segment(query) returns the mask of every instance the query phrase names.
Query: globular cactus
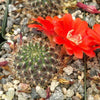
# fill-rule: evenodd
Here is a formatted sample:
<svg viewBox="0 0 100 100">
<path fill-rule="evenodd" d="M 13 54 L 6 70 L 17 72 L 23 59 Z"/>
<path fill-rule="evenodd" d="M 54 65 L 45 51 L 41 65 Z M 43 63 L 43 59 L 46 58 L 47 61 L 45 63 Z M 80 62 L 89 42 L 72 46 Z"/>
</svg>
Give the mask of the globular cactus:
<svg viewBox="0 0 100 100">
<path fill-rule="evenodd" d="M 54 17 L 52 16 L 60 15 L 64 12 L 62 11 L 63 7 L 63 0 L 33 0 L 33 3 L 32 1 L 31 5 L 33 8 L 33 12 L 35 17 L 42 16 L 43 17 L 50 16 Z"/>
<path fill-rule="evenodd" d="M 49 47 L 47 43 L 42 41 L 42 42 L 40 41 L 38 42 L 30 42 L 25 45 L 22 46 L 18 52 L 18 53 L 15 58 L 15 59 L 14 63 L 15 61 L 16 71 L 17 69 L 16 77 L 20 79 L 22 82 L 29 83 L 33 86 L 37 85 L 37 84 L 42 86 L 44 87 L 49 84 L 50 84 L 51 80 L 55 75 L 55 72 L 56 74 L 58 69 L 59 63 L 59 58 L 58 53 L 55 52 L 54 48 Z"/>
</svg>

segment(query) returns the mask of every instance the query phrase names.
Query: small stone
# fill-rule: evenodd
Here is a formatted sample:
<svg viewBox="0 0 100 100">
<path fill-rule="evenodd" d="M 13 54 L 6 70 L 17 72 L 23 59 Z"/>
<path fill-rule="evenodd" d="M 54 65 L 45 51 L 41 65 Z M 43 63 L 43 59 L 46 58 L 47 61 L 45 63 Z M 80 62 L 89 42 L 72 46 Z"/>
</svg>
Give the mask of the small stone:
<svg viewBox="0 0 100 100">
<path fill-rule="evenodd" d="M 12 100 L 14 98 L 14 94 L 15 94 L 14 88 L 9 88 L 7 93 L 6 94 L 6 99 L 4 100 Z"/>
<path fill-rule="evenodd" d="M 63 87 L 62 90 L 65 95 L 67 94 L 67 89 Z"/>
<path fill-rule="evenodd" d="M 75 96 L 74 97 L 73 95 L 72 100 L 81 100 L 79 97 Z"/>
<path fill-rule="evenodd" d="M 72 97 L 74 95 L 74 91 L 69 89 L 68 88 L 66 96 L 68 97 Z"/>
<path fill-rule="evenodd" d="M 84 77 L 84 73 L 82 71 L 81 76 L 79 75 L 78 77 L 80 83 L 82 81 Z"/>
<path fill-rule="evenodd" d="M 6 96 L 7 95 L 3 94 L 2 97 L 3 100 L 5 100 Z"/>
<path fill-rule="evenodd" d="M 20 83 L 18 86 L 18 92 L 20 90 L 21 91 L 25 91 L 30 92 L 31 90 L 30 84 Z"/>
<path fill-rule="evenodd" d="M 73 72 L 73 68 L 70 66 L 68 66 L 64 68 L 63 71 L 68 75 L 72 74 Z"/>
<path fill-rule="evenodd" d="M 20 33 L 20 32 L 21 31 L 19 27 L 18 29 L 14 30 L 14 34 L 16 35 Z"/>
<path fill-rule="evenodd" d="M 60 88 L 58 87 L 57 87 L 54 93 L 50 96 L 49 100 L 64 100 L 64 96 Z"/>
<path fill-rule="evenodd" d="M 39 86 L 36 86 L 36 92 L 41 96 L 39 97 L 46 98 L 46 94 L 47 95 L 45 90 Z"/>
<path fill-rule="evenodd" d="M 93 90 L 92 88 L 88 88 L 87 91 L 88 94 L 92 94 Z"/>
<path fill-rule="evenodd" d="M 88 96 L 87 100 L 95 100 L 93 96 L 92 95 L 88 95 Z"/>
<path fill-rule="evenodd" d="M 78 89 L 78 92 L 82 94 L 83 92 L 84 94 L 84 90 L 81 84 Z"/>
<path fill-rule="evenodd" d="M 8 75 L 10 74 L 10 72 L 5 70 L 3 70 L 3 74 Z"/>
<path fill-rule="evenodd" d="M 39 96 L 36 92 L 35 88 L 32 88 L 32 90 L 31 95 L 32 99 L 36 99 L 40 97 Z"/>
<path fill-rule="evenodd" d="M 9 17 L 8 16 L 7 25 L 6 31 L 9 32 L 13 26 L 14 20 L 13 18 Z"/>
<path fill-rule="evenodd" d="M 13 84 L 9 82 L 5 83 L 7 84 L 3 84 L 3 87 L 4 91 L 8 91 L 8 89 L 13 87 Z"/>
<path fill-rule="evenodd" d="M 0 80 L 1 82 L 1 84 L 6 84 L 6 80 L 7 79 L 3 78 Z"/>
<path fill-rule="evenodd" d="M 92 27 L 96 22 L 96 21 L 95 17 L 90 17 L 89 21 L 89 25 Z"/>
<path fill-rule="evenodd" d="M 19 80 L 15 80 L 12 82 L 16 85 L 20 83 L 20 81 Z"/>
<path fill-rule="evenodd" d="M 76 95 L 79 99 L 80 97 L 80 100 L 82 99 L 82 97 L 77 91 Z"/>
<path fill-rule="evenodd" d="M 2 96 L 3 95 L 3 91 L 0 91 L 0 96 Z"/>
<path fill-rule="evenodd" d="M 67 96 L 66 100 L 74 100 L 72 98 L 68 97 Z"/>
<path fill-rule="evenodd" d="M 6 51 L 8 53 L 12 52 L 11 51 L 11 49 L 9 45 L 10 44 L 5 43 L 2 47 L 2 49 Z"/>
<path fill-rule="evenodd" d="M 10 4 L 9 5 L 8 11 L 11 12 L 17 10 L 17 9 L 14 5 Z"/>
<path fill-rule="evenodd" d="M 28 20 L 27 16 L 26 18 L 23 18 L 22 22 L 21 20 L 21 25 L 27 25 L 28 21 Z"/>
<path fill-rule="evenodd" d="M 98 94 L 97 93 L 94 97 L 94 100 L 100 100 L 100 95 Z"/>
<path fill-rule="evenodd" d="M 18 95 L 18 100 L 27 100 L 27 98 L 26 98 L 22 95 Z"/>
<path fill-rule="evenodd" d="M 25 36 L 24 35 L 22 39 L 25 44 L 27 41 L 27 37 Z"/>
<path fill-rule="evenodd" d="M 52 80 L 50 87 L 50 90 L 53 92 L 55 89 L 59 84 L 60 83 L 55 80 Z"/>
</svg>

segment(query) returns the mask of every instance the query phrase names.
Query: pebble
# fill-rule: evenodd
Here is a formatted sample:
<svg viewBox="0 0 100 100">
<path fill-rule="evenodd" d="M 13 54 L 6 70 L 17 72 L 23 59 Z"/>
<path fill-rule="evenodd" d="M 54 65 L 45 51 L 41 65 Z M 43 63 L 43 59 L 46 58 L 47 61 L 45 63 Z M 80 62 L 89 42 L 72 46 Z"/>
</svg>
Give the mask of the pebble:
<svg viewBox="0 0 100 100">
<path fill-rule="evenodd" d="M 26 98 L 22 95 L 18 95 L 18 100 L 27 100 L 27 98 Z"/>
<path fill-rule="evenodd" d="M 73 95 L 72 100 L 81 100 L 79 97 L 75 96 L 74 97 Z"/>
<path fill-rule="evenodd" d="M 73 68 L 70 66 L 68 66 L 63 69 L 63 70 L 67 75 L 71 75 L 73 72 Z"/>
<path fill-rule="evenodd" d="M 9 71 L 3 70 L 3 74 L 5 75 L 9 75 L 11 73 Z"/>
<path fill-rule="evenodd" d="M 27 25 L 28 21 L 28 20 L 27 16 L 26 18 L 23 18 L 22 22 L 21 20 L 21 25 Z"/>
<path fill-rule="evenodd" d="M 7 53 L 3 55 L 2 58 L 6 58 L 11 57 L 11 56 L 12 55 Z"/>
<path fill-rule="evenodd" d="M 55 89 L 59 84 L 60 83 L 55 80 L 52 80 L 50 87 L 50 90 L 53 92 Z"/>
<path fill-rule="evenodd" d="M 10 4 L 9 4 L 8 8 L 8 12 L 11 12 L 17 10 L 17 9 L 14 5 Z"/>
<path fill-rule="evenodd" d="M 31 95 L 32 99 L 36 99 L 40 97 L 39 96 L 36 92 L 35 88 L 32 88 L 32 90 Z"/>
<path fill-rule="evenodd" d="M 2 49 L 6 51 L 8 53 L 12 52 L 11 51 L 11 49 L 9 45 L 10 44 L 4 43 L 2 47 Z"/>
<path fill-rule="evenodd" d="M 57 87 L 55 91 L 50 97 L 48 100 L 64 100 L 64 96 L 62 92 L 60 87 Z"/>
<path fill-rule="evenodd" d="M 47 95 L 45 90 L 39 86 L 36 86 L 36 92 L 41 96 L 39 97 L 46 98 L 46 94 Z"/>
<path fill-rule="evenodd" d="M 74 91 L 70 89 L 68 89 L 67 92 L 66 96 L 68 97 L 72 97 L 74 95 Z"/>
<path fill-rule="evenodd" d="M 30 91 L 31 89 L 31 88 L 29 84 L 21 83 L 18 85 L 18 90 L 25 91 Z"/>
<path fill-rule="evenodd" d="M 72 18 L 75 20 L 76 17 L 82 13 L 80 12 L 82 11 L 78 10 L 73 13 L 72 14 Z"/>
<path fill-rule="evenodd" d="M 88 96 L 87 100 L 95 100 L 93 96 L 92 95 L 88 95 Z"/>
<path fill-rule="evenodd" d="M 81 84 L 78 89 L 78 92 L 82 94 L 84 93 L 84 89 Z"/>
<path fill-rule="evenodd" d="M 3 91 L 0 91 L 0 96 L 2 96 L 3 95 Z"/>
<path fill-rule="evenodd" d="M 21 82 L 18 80 L 13 80 L 13 82 L 16 86 L 17 85 Z"/>
<path fill-rule="evenodd" d="M 87 94 L 92 94 L 93 90 L 90 86 L 87 90 Z"/>
<path fill-rule="evenodd" d="M 96 94 L 94 97 L 94 100 L 100 100 L 100 94 Z"/>
<path fill-rule="evenodd" d="M 64 86 L 62 89 L 64 95 L 65 94 L 66 95 L 67 94 L 67 90 Z"/>
<path fill-rule="evenodd" d="M 20 29 L 19 27 L 18 29 L 14 30 L 14 35 L 15 35 L 19 34 L 21 30 Z"/>
<path fill-rule="evenodd" d="M 6 84 L 6 80 L 7 79 L 3 78 L 0 80 L 1 84 Z"/>
<path fill-rule="evenodd" d="M 23 36 L 22 39 L 25 44 L 27 41 L 27 37 L 25 36 Z"/>
<path fill-rule="evenodd" d="M 18 98 L 17 100 L 30 100 L 31 96 L 31 94 L 25 93 L 24 92 L 20 92 L 16 91 L 16 96 L 17 94 Z"/>
<path fill-rule="evenodd" d="M 13 18 L 9 17 L 8 16 L 7 25 L 6 31 L 9 32 L 13 26 L 14 20 Z"/>
<path fill-rule="evenodd" d="M 5 83 L 7 84 L 3 84 L 3 87 L 4 91 L 8 91 L 8 89 L 13 87 L 13 84 L 10 82 Z"/>
<path fill-rule="evenodd" d="M 14 88 L 9 88 L 7 94 L 6 92 L 6 96 L 5 100 L 12 100 L 14 97 L 15 92 Z"/>
</svg>

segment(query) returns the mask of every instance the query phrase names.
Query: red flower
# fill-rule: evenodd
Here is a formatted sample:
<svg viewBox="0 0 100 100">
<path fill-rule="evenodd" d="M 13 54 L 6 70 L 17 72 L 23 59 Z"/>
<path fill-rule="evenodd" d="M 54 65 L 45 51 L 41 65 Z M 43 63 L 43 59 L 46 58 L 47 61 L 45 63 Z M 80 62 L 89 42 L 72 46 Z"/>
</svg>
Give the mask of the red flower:
<svg viewBox="0 0 100 100">
<path fill-rule="evenodd" d="M 56 35 L 55 31 L 54 30 L 54 26 L 58 20 L 59 20 L 61 19 L 56 16 L 53 18 L 52 18 L 49 16 L 47 16 L 46 19 L 44 19 L 41 17 L 39 17 L 36 19 L 33 18 L 33 20 L 38 22 L 39 23 L 41 24 L 32 24 L 27 26 L 31 28 L 36 28 L 41 31 L 43 31 L 43 33 L 45 33 L 49 39 L 51 43 L 53 43 L 53 39 Z"/>
<path fill-rule="evenodd" d="M 95 6 L 91 6 L 84 4 L 80 2 L 79 3 L 78 1 L 77 6 L 87 11 L 88 12 L 95 14 L 96 13 L 100 13 L 100 11 L 97 10 Z"/>
<path fill-rule="evenodd" d="M 93 27 L 93 29 L 88 29 L 87 34 L 91 37 L 92 41 L 94 44 L 94 49 L 100 48 L 100 24 L 95 24 Z"/>
<path fill-rule="evenodd" d="M 95 54 L 91 48 L 90 49 L 89 45 L 91 42 L 90 38 L 87 34 L 86 32 L 88 28 L 88 26 L 87 22 L 83 21 L 82 20 L 78 18 L 75 20 L 73 20 L 71 15 L 69 14 L 65 14 L 60 21 L 57 22 L 54 29 L 58 36 L 57 35 L 54 39 L 57 44 L 63 44 L 64 47 L 62 48 L 65 48 L 68 54 L 70 55 L 74 54 L 77 58 L 82 58 L 83 56 L 83 52 L 84 52 L 91 57 L 94 57 L 95 55 Z"/>
</svg>

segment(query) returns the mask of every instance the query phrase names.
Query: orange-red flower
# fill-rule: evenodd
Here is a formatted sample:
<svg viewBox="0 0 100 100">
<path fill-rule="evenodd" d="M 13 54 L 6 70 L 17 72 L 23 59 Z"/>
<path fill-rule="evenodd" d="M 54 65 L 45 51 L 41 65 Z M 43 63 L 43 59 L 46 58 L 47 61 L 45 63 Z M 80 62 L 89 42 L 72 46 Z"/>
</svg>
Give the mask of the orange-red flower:
<svg viewBox="0 0 100 100">
<path fill-rule="evenodd" d="M 32 24 L 27 26 L 31 28 L 36 28 L 41 31 L 43 31 L 44 34 L 46 34 L 52 44 L 53 42 L 54 44 L 53 39 L 56 35 L 55 31 L 54 30 L 54 26 L 58 20 L 59 20 L 61 19 L 56 16 L 53 18 L 52 18 L 49 16 L 46 17 L 46 19 L 43 18 L 39 16 L 39 17 L 35 19 L 33 17 L 33 20 L 38 22 L 40 24 Z"/>
<path fill-rule="evenodd" d="M 57 35 L 54 39 L 57 44 L 63 44 L 63 48 L 65 48 L 67 53 L 70 55 L 74 54 L 77 58 L 83 58 L 83 52 L 87 54 L 88 56 L 93 57 L 95 56 L 95 53 L 94 53 L 92 48 L 88 45 L 91 43 L 91 39 L 90 38 L 87 34 L 86 32 L 88 28 L 88 26 L 87 22 L 83 21 L 82 20 L 78 18 L 75 20 L 73 20 L 71 15 L 69 14 L 65 14 L 61 19 L 61 20 L 57 22 L 54 29 Z"/>
<path fill-rule="evenodd" d="M 93 27 L 93 29 L 88 29 L 87 33 L 89 37 L 90 36 L 92 40 L 93 44 L 94 43 L 93 47 L 94 45 L 94 49 L 100 48 L 100 24 L 95 24 Z"/>
</svg>

